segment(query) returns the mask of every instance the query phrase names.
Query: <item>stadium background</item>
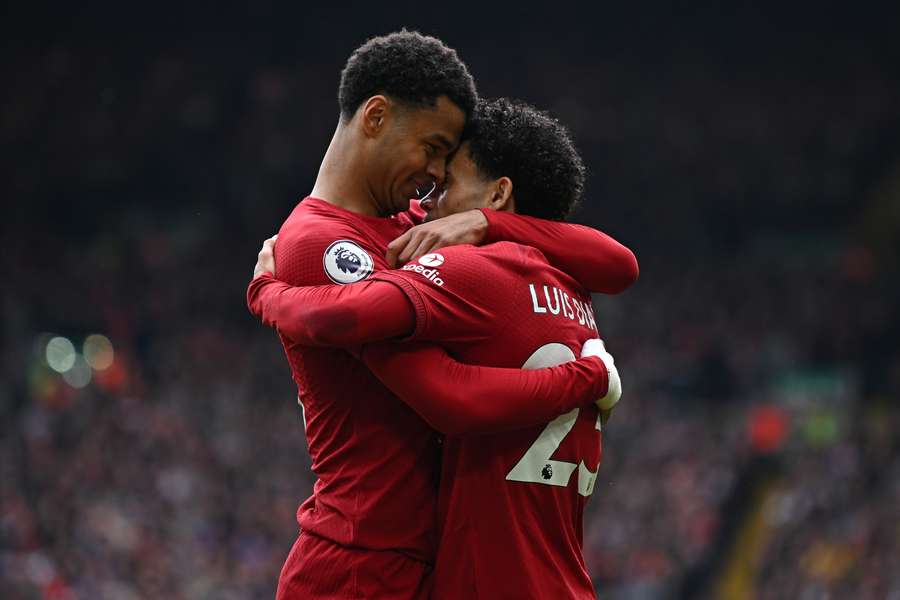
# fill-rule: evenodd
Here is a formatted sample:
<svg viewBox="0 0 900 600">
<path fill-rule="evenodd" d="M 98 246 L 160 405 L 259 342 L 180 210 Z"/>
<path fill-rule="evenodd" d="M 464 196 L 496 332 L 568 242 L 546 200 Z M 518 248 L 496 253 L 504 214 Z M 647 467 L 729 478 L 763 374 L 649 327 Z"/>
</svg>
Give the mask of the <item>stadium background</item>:
<svg viewBox="0 0 900 600">
<path fill-rule="evenodd" d="M 621 8 L 556 4 L 541 11 L 482 5 L 305 6 L 255 2 L 252 8 L 224 9 L 212 3 L 163 10 L 108 3 L 8 8 L 2 22 L 0 142 L 3 150 L 2 337 L 0 376 L 0 596 L 11 599 L 270 598 L 281 563 L 296 534 L 294 510 L 312 484 L 293 384 L 276 338 L 247 314 L 243 294 L 259 246 L 309 188 L 336 121 L 338 73 L 351 50 L 368 37 L 407 25 L 441 37 L 461 52 L 484 94 L 521 97 L 551 111 L 570 126 L 591 170 L 587 199 L 577 219 L 610 232 L 635 250 L 643 267 L 640 282 L 618 298 L 597 298 L 598 322 L 623 372 L 626 394 L 606 433 L 604 458 L 584 529 L 586 562 L 603 598 L 900 598 L 900 448 L 898 442 L 900 379 L 898 258 L 900 247 L 900 59 L 897 11 L 811 5 L 767 10 L 745 3 Z"/>
</svg>

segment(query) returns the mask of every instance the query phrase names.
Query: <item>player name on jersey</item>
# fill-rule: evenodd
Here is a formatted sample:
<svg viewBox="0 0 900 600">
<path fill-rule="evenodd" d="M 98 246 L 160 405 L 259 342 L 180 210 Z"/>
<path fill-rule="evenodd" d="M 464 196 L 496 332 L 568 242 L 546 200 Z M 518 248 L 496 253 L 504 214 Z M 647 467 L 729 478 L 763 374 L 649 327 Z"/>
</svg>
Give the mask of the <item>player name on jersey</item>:
<svg viewBox="0 0 900 600">
<path fill-rule="evenodd" d="M 554 286 L 529 284 L 529 289 L 533 305 L 533 311 L 538 314 L 547 313 L 552 315 L 565 317 L 571 320 L 577 320 L 579 324 L 597 332 L 592 305 L 588 303 L 583 303 L 566 292 Z M 537 290 L 542 289 L 542 293 Z"/>
</svg>

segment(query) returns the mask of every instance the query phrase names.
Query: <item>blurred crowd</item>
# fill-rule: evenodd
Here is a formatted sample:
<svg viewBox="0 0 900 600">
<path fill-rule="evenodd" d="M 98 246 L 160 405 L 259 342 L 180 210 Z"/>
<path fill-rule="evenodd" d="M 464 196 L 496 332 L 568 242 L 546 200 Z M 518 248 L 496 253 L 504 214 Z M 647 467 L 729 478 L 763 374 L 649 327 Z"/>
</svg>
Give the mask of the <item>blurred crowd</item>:
<svg viewBox="0 0 900 600">
<path fill-rule="evenodd" d="M 482 56 L 469 62 L 484 94 L 516 94 L 550 110 L 571 127 L 593 173 L 579 220 L 607 231 L 634 249 L 642 265 L 642 280 L 620 297 L 595 299 L 598 324 L 620 366 L 626 394 L 604 432 L 603 460 L 585 524 L 585 557 L 601 596 L 610 599 L 712 597 L 725 588 L 761 598 L 900 598 L 900 413 L 900 326 L 897 258 L 900 254 L 900 83 L 890 70 L 861 56 L 834 56 L 826 69 L 810 59 L 734 70 L 694 54 L 675 55 L 649 68 L 634 60 L 552 62 L 535 47 L 522 61 L 534 77 L 523 84 Z M 336 119 L 337 60 L 283 64 L 224 45 L 211 49 L 185 41 L 117 54 L 86 42 L 30 47 L 1 62 L 5 78 L 0 143 L 13 151 L 6 195 L 12 202 L 3 223 L 0 372 L 0 597 L 30 599 L 269 598 L 296 531 L 294 512 L 313 484 L 293 382 L 276 338 L 245 313 L 243 294 L 259 246 L 309 188 Z M 115 348 L 114 364 L 73 385 L 49 366 L 45 347 L 52 336 L 66 336 L 77 347 L 92 332 L 107 335 Z"/>
</svg>

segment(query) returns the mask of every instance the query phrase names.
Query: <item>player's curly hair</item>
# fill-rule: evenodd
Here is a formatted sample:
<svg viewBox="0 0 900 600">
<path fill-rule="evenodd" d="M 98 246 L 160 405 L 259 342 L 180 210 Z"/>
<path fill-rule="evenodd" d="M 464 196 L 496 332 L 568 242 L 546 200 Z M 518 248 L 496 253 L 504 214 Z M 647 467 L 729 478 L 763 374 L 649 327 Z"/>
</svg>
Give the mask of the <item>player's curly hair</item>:
<svg viewBox="0 0 900 600">
<path fill-rule="evenodd" d="M 439 39 L 404 29 L 400 31 L 370 39 L 354 51 L 342 72 L 338 97 L 342 117 L 345 121 L 351 118 L 362 103 L 373 95 L 383 94 L 404 103 L 416 106 L 435 106 L 437 99 L 445 95 L 464 112 L 467 118 L 472 114 L 477 98 L 474 81 L 466 66 L 459 58 L 455 50 L 447 46 Z"/>
<path fill-rule="evenodd" d="M 470 155 L 480 174 L 487 178 L 509 177 L 513 183 L 516 213 L 552 220 L 564 220 L 577 205 L 583 193 L 586 174 L 586 169 L 567 128 L 554 118 L 524 102 L 501 98 L 488 100 L 479 99 L 472 117 L 467 124 L 463 139 L 468 142 Z"/>
</svg>

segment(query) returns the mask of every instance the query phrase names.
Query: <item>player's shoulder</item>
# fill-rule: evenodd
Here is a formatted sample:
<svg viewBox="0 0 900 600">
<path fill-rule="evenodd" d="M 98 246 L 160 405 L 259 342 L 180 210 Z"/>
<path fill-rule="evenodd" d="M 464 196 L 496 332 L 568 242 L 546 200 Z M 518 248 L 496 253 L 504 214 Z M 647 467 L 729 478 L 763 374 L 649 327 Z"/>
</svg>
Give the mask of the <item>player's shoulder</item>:
<svg viewBox="0 0 900 600">
<path fill-rule="evenodd" d="M 473 259 L 481 261 L 482 265 L 491 265 L 494 272 L 501 272 L 512 278 L 534 278 L 539 277 L 544 280 L 553 282 L 571 290 L 581 290 L 582 286 L 570 276 L 553 265 L 539 249 L 525 244 L 508 241 L 502 241 L 474 248 L 469 254 Z"/>
<path fill-rule="evenodd" d="M 291 236 L 316 237 L 320 236 L 327 237 L 335 233 L 355 234 L 364 232 L 359 216 L 352 212 L 332 205 L 324 201 L 314 198 L 304 198 L 293 210 L 283 224 L 279 233 L 279 240 L 282 235 Z"/>
<path fill-rule="evenodd" d="M 540 263 L 547 264 L 546 259 L 542 253 L 535 248 L 513 242 L 502 241 L 480 246 L 465 244 L 446 247 L 423 257 L 426 262 L 445 264 L 449 268 L 484 268 L 495 267 L 512 268 L 528 263 Z"/>
<path fill-rule="evenodd" d="M 446 281 L 449 289 L 457 290 L 465 288 L 488 294 L 496 293 L 510 285 L 530 271 L 523 266 L 527 260 L 536 260 L 534 252 L 541 256 L 539 252 L 526 246 L 505 242 L 499 242 L 483 246 L 475 246 L 466 244 L 446 247 L 424 255 L 402 267 L 400 271 L 407 272 L 405 277 L 413 277 L 413 273 L 420 274 L 441 288 Z"/>
<path fill-rule="evenodd" d="M 473 254 L 484 260 L 518 270 L 550 265 L 543 253 L 536 248 L 528 245 L 510 241 L 501 241 L 477 247 Z"/>
<path fill-rule="evenodd" d="M 348 284 L 365 279 L 376 269 L 384 266 L 375 263 L 382 258 L 371 236 L 353 217 L 353 213 L 343 210 L 334 210 L 324 201 L 308 198 L 297 205 L 280 229 L 275 249 L 278 278 L 294 285 L 310 285 L 332 283 Z"/>
<path fill-rule="evenodd" d="M 524 261 L 548 262 L 545 256 L 539 249 L 529 245 L 511 241 L 499 241 L 481 247 L 485 252 L 492 255 L 518 259 Z"/>
</svg>

